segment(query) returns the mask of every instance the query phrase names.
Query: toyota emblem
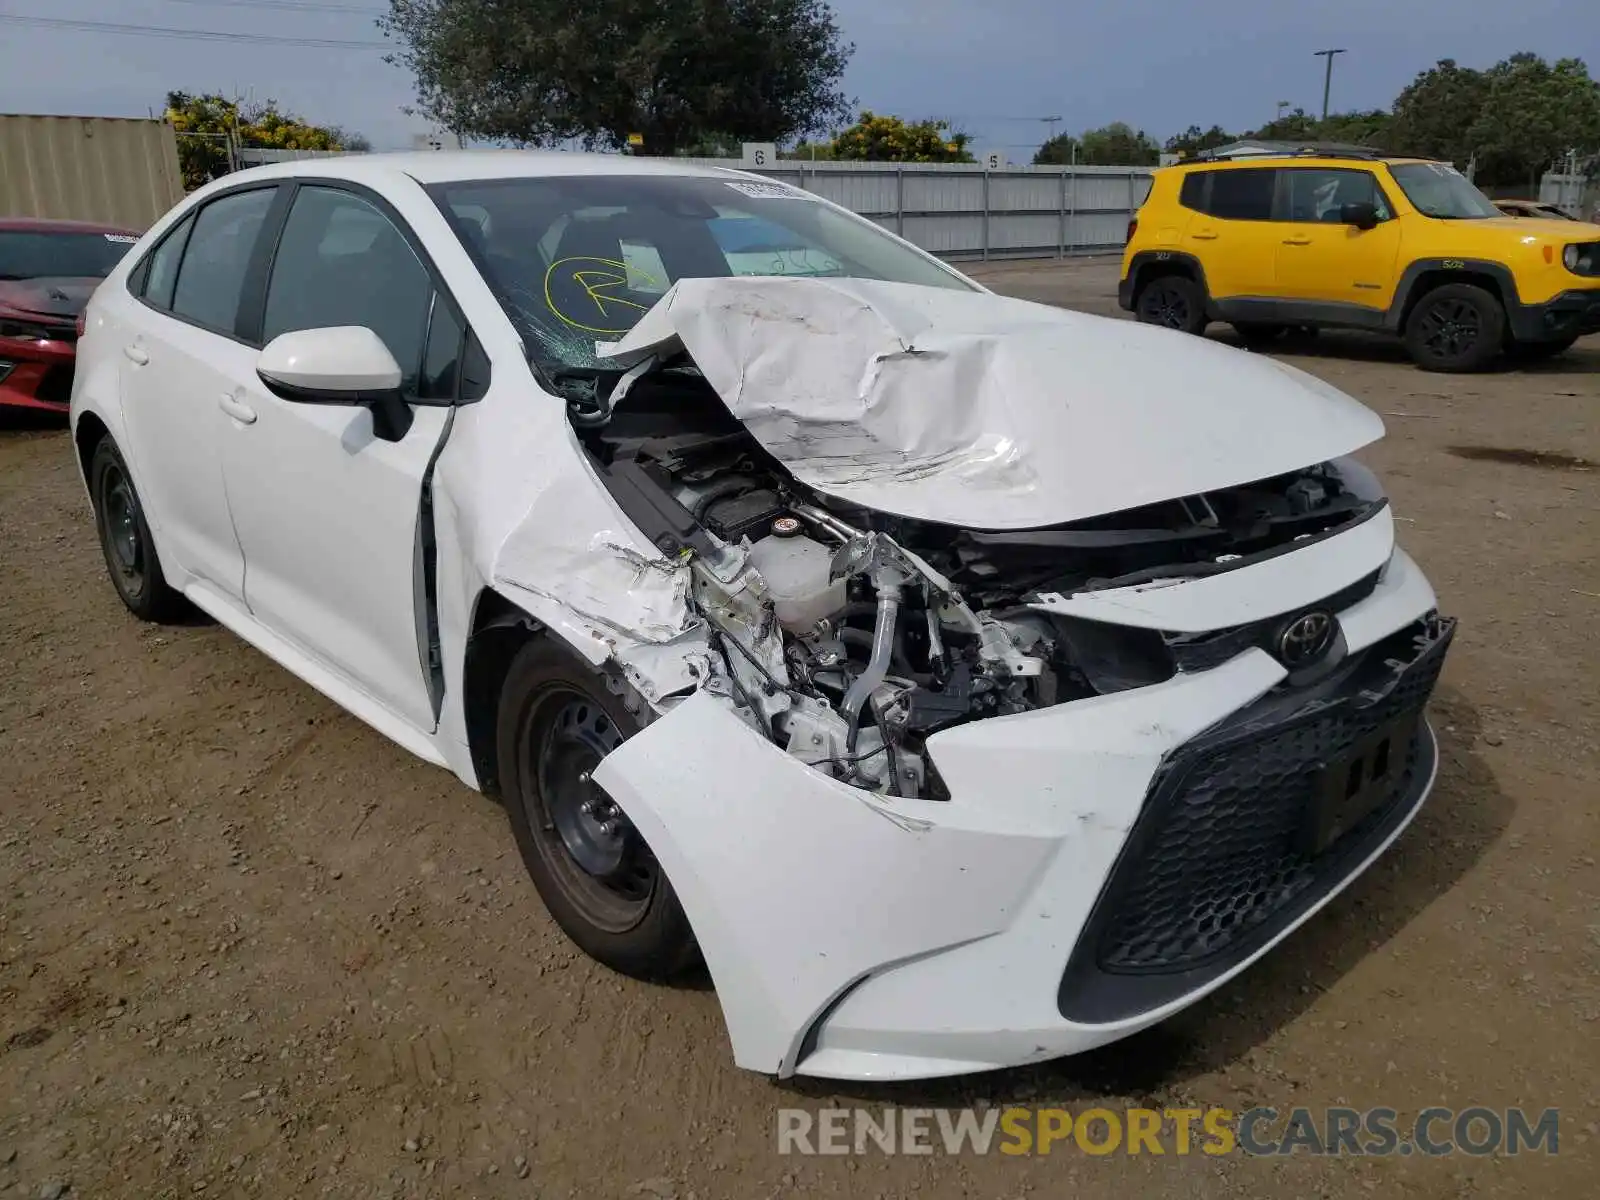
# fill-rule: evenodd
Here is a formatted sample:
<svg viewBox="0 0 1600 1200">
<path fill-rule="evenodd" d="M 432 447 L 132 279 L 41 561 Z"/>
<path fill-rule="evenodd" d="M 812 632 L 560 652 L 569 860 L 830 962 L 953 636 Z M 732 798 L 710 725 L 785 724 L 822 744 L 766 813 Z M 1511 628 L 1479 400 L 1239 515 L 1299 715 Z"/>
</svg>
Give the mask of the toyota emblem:
<svg viewBox="0 0 1600 1200">
<path fill-rule="evenodd" d="M 1287 625 L 1278 637 L 1278 656 L 1285 665 L 1292 668 L 1306 665 L 1316 660 L 1329 649 L 1334 639 L 1336 626 L 1332 614 L 1325 611 L 1313 611 L 1297 618 Z"/>
</svg>

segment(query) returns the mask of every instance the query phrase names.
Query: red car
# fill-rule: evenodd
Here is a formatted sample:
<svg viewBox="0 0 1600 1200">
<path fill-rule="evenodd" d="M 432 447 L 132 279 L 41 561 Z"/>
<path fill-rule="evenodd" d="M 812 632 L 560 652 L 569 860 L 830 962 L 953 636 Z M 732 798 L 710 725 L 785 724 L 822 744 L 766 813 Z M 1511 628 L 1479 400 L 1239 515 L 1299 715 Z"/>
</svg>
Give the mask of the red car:
<svg viewBox="0 0 1600 1200">
<path fill-rule="evenodd" d="M 13 406 L 67 413 L 71 391 L 79 318 L 93 290 L 138 240 L 138 234 L 118 227 L 83 222 L 0 218 L 0 407 Z"/>
</svg>

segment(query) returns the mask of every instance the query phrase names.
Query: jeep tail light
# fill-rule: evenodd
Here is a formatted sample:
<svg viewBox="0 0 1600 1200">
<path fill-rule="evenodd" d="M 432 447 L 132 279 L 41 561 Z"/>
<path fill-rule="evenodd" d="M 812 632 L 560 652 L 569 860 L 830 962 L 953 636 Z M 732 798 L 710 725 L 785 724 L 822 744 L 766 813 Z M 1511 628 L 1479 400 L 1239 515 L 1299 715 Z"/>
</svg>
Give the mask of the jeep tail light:
<svg viewBox="0 0 1600 1200">
<path fill-rule="evenodd" d="M 76 337 L 80 339 L 86 334 L 87 312 L 87 307 L 78 313 L 75 323 L 75 329 Z"/>
<path fill-rule="evenodd" d="M 1130 219 L 1127 228 L 1126 237 L 1126 241 L 1131 243 L 1134 238 L 1138 225 L 1138 219 L 1135 217 Z"/>
</svg>

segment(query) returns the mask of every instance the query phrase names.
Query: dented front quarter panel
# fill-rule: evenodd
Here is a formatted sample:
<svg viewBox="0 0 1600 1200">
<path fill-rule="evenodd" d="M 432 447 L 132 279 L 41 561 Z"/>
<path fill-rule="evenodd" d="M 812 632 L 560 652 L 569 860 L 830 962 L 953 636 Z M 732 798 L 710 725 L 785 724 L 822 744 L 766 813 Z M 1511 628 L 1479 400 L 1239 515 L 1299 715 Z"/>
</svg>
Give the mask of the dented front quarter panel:
<svg viewBox="0 0 1600 1200">
<path fill-rule="evenodd" d="M 559 634 L 592 662 L 601 662 L 632 646 L 670 643 L 690 626 L 687 565 L 664 556 L 637 531 L 596 477 L 568 421 L 562 400 L 529 386 L 525 396 L 466 413 L 438 461 L 437 481 L 454 502 L 456 539 L 479 579 Z"/>
</svg>

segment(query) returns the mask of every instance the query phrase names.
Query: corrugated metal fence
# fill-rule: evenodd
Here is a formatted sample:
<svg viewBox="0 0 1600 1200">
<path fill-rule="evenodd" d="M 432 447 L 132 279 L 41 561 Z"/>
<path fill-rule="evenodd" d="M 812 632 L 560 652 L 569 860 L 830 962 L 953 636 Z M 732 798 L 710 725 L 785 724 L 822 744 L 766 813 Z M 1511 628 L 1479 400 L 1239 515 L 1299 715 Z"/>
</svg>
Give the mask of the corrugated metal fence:
<svg viewBox="0 0 1600 1200">
<path fill-rule="evenodd" d="M 969 164 L 905 164 L 784 160 L 757 173 L 805 188 L 870 219 L 941 257 L 967 259 L 1039 257 L 1119 249 L 1125 242 L 1128 221 L 1150 191 L 1151 172 L 1148 168 L 1015 166 L 993 171 Z M 739 166 L 731 160 L 699 159 L 705 165 Z"/>
<path fill-rule="evenodd" d="M 954 259 L 1051 257 L 1118 250 L 1125 242 L 1128 221 L 1150 191 L 1150 168 L 1017 166 L 992 171 L 973 164 L 909 164 L 780 160 L 776 165 L 756 170 L 729 159 L 686 159 L 695 164 L 744 169 L 807 189 L 862 215 L 931 252 Z M 238 154 L 247 165 L 326 155 L 330 152 L 256 150 L 243 147 Z"/>
<path fill-rule="evenodd" d="M 184 196 L 173 128 L 159 120 L 0 114 L 0 215 L 97 221 L 143 232 Z"/>
</svg>

